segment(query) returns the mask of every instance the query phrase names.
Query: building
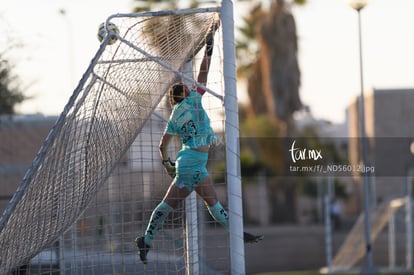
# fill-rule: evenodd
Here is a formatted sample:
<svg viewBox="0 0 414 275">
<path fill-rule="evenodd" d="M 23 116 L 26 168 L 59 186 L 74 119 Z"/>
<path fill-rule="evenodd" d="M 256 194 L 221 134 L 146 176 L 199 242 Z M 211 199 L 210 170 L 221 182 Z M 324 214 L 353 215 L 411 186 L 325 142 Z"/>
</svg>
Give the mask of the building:
<svg viewBox="0 0 414 275">
<path fill-rule="evenodd" d="M 405 195 L 408 169 L 412 164 L 414 157 L 410 151 L 411 144 L 414 140 L 414 126 L 412 122 L 414 118 L 414 108 L 412 108 L 412 102 L 414 102 L 414 89 L 378 89 L 374 88 L 365 95 L 365 113 L 367 144 L 367 165 L 375 170 L 376 177 L 369 177 L 370 181 L 370 185 L 374 202 Z M 349 132 L 350 139 L 349 146 L 351 163 L 356 164 L 361 164 L 361 140 L 357 137 L 361 137 L 361 133 L 359 115 L 359 98 L 356 98 L 350 105 L 348 110 Z"/>
<path fill-rule="evenodd" d="M 0 184 L 2 188 L 0 195 L 0 210 L 2 214 L 4 211 L 29 167 L 55 122 L 57 118 L 53 116 L 33 115 L 12 116 L 6 115 L 0 117 Z"/>
</svg>

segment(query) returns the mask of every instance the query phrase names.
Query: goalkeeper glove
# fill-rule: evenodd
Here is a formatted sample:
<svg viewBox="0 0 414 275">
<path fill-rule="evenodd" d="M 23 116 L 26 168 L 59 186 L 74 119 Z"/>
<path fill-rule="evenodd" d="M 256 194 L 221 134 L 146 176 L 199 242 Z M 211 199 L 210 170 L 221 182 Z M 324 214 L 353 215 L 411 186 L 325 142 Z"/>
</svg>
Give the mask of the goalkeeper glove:
<svg viewBox="0 0 414 275">
<path fill-rule="evenodd" d="M 206 52 L 205 52 L 207 56 L 211 57 L 213 52 L 214 42 L 214 37 L 212 32 L 206 39 Z"/>
<path fill-rule="evenodd" d="M 162 161 L 162 163 L 166 171 L 171 178 L 174 178 L 176 174 L 175 163 L 168 158 L 168 159 Z"/>
</svg>

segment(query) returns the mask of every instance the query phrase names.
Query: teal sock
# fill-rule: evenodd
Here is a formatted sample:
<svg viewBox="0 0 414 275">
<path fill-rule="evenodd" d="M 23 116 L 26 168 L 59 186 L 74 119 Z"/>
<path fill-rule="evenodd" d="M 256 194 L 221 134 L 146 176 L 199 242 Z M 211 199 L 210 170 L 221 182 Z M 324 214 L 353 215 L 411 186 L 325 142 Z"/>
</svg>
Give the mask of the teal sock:
<svg viewBox="0 0 414 275">
<path fill-rule="evenodd" d="M 152 241 L 160 228 L 164 222 L 166 218 L 173 209 L 171 206 L 166 203 L 167 202 L 162 201 L 153 211 L 150 218 L 150 221 L 145 232 L 144 239 L 146 244 L 150 246 L 151 246 L 152 242 Z"/>
<path fill-rule="evenodd" d="M 220 202 L 217 202 L 215 205 L 207 207 L 210 214 L 214 219 L 215 220 L 221 224 L 225 229 L 228 229 L 228 214 L 224 208 L 222 206 Z"/>
</svg>

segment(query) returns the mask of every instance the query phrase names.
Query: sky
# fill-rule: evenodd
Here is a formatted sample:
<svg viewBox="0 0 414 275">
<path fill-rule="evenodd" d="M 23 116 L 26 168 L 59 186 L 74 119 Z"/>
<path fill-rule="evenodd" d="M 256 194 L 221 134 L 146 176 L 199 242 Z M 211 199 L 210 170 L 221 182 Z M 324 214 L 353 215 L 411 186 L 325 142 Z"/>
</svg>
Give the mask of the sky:
<svg viewBox="0 0 414 275">
<path fill-rule="evenodd" d="M 111 14 L 130 12 L 133 6 L 133 0 L 0 0 L 0 30 L 4 35 L 0 39 L 0 49 L 4 50 L 6 41 L 10 39 L 23 44 L 20 48 L 12 47 L 8 53 L 16 67 L 16 73 L 22 81 L 25 88 L 25 94 L 34 98 L 18 106 L 17 111 L 25 114 L 42 113 L 46 115 L 58 115 L 62 111 L 72 92 L 99 46 L 96 34 L 98 25 Z M 360 93 L 358 30 L 358 13 L 347 5 L 345 0 L 308 0 L 307 5 L 291 8 L 296 21 L 299 45 L 298 61 L 302 75 L 300 93 L 303 103 L 309 106 L 314 117 L 340 123 L 344 121 L 346 108 Z M 363 56 L 364 90 L 367 94 L 374 88 L 414 88 L 414 38 L 412 27 L 414 27 L 414 0 L 370 0 L 369 4 L 361 11 Z M 237 12 L 248 10 L 239 7 L 236 1 L 235 6 L 236 25 L 243 14 Z M 239 86 L 240 101 L 246 101 L 244 86 Z"/>
<path fill-rule="evenodd" d="M 358 31 L 358 13 L 349 7 L 345 0 L 310 0 L 306 6 L 295 8 L 293 12 L 296 20 L 299 39 L 299 60 L 302 76 L 301 96 L 304 103 L 309 105 L 315 117 L 327 119 L 338 123 L 345 119 L 345 108 L 361 93 L 360 82 Z M 374 89 L 391 88 L 414 88 L 414 38 L 413 34 L 414 18 L 411 14 L 414 9 L 414 0 L 370 0 L 368 5 L 361 12 L 362 40 L 363 72 L 364 93 L 369 94 Z"/>
</svg>

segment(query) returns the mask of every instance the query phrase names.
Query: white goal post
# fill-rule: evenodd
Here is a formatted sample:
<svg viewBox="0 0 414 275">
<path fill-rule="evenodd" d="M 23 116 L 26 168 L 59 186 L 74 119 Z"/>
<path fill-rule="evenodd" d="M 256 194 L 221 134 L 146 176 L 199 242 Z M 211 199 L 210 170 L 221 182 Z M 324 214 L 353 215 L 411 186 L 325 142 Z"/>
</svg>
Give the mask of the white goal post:
<svg viewBox="0 0 414 275">
<path fill-rule="evenodd" d="M 33 266 L 33 259 L 39 260 L 48 253 L 48 259 L 55 262 L 49 265 L 48 270 L 57 269 L 61 274 L 80 271 L 85 266 L 85 272 L 102 272 L 102 268 L 110 268 L 114 272 L 138 274 L 158 273 L 171 267 L 178 274 L 202 274 L 201 267 L 205 264 L 198 253 L 201 249 L 194 238 L 202 238 L 204 230 L 198 231 L 196 223 L 204 223 L 193 208 L 197 205 L 195 195 L 189 198 L 183 212 L 173 216 L 167 226 L 165 237 L 179 243 L 181 235 L 186 235 L 185 245 L 172 245 L 168 242 L 159 242 L 157 251 L 152 252 L 154 264 L 140 265 L 135 251 L 130 251 L 130 238 L 145 227 L 148 216 L 159 196 L 158 185 L 165 182 L 154 145 L 159 139 L 168 111 L 165 105 L 165 95 L 170 85 L 180 79 L 204 88 L 209 95 L 204 97 L 209 115 L 220 112 L 224 117 L 216 119 L 223 136 L 222 140 L 225 147 L 225 172 L 227 206 L 229 214 L 228 256 L 219 260 L 222 266 L 218 273 L 245 274 L 239 136 L 233 7 L 232 0 L 223 0 L 220 7 L 111 15 L 106 22 L 118 25 L 119 33 L 111 33 L 105 37 L 70 99 L 43 144 L 0 220 L 0 273 L 7 273 L 21 266 Z M 186 63 L 197 64 L 200 60 L 199 53 L 209 32 L 215 32 L 216 40 L 212 63 L 215 68 L 209 72 L 209 81 L 205 87 L 193 79 L 198 66 L 189 74 L 183 71 Z M 123 174 L 126 170 L 133 171 L 130 175 Z M 92 262 L 94 266 L 83 264 L 87 261 Z M 111 38 L 117 38 L 115 43 L 109 42 Z M 129 266 L 117 264 L 131 262 Z M 183 249 L 186 256 L 179 255 Z M 99 262 L 105 263 L 105 267 L 100 266 Z M 182 227 L 181 221 L 188 223 Z M 164 185 L 159 188 L 166 191 Z"/>
</svg>

